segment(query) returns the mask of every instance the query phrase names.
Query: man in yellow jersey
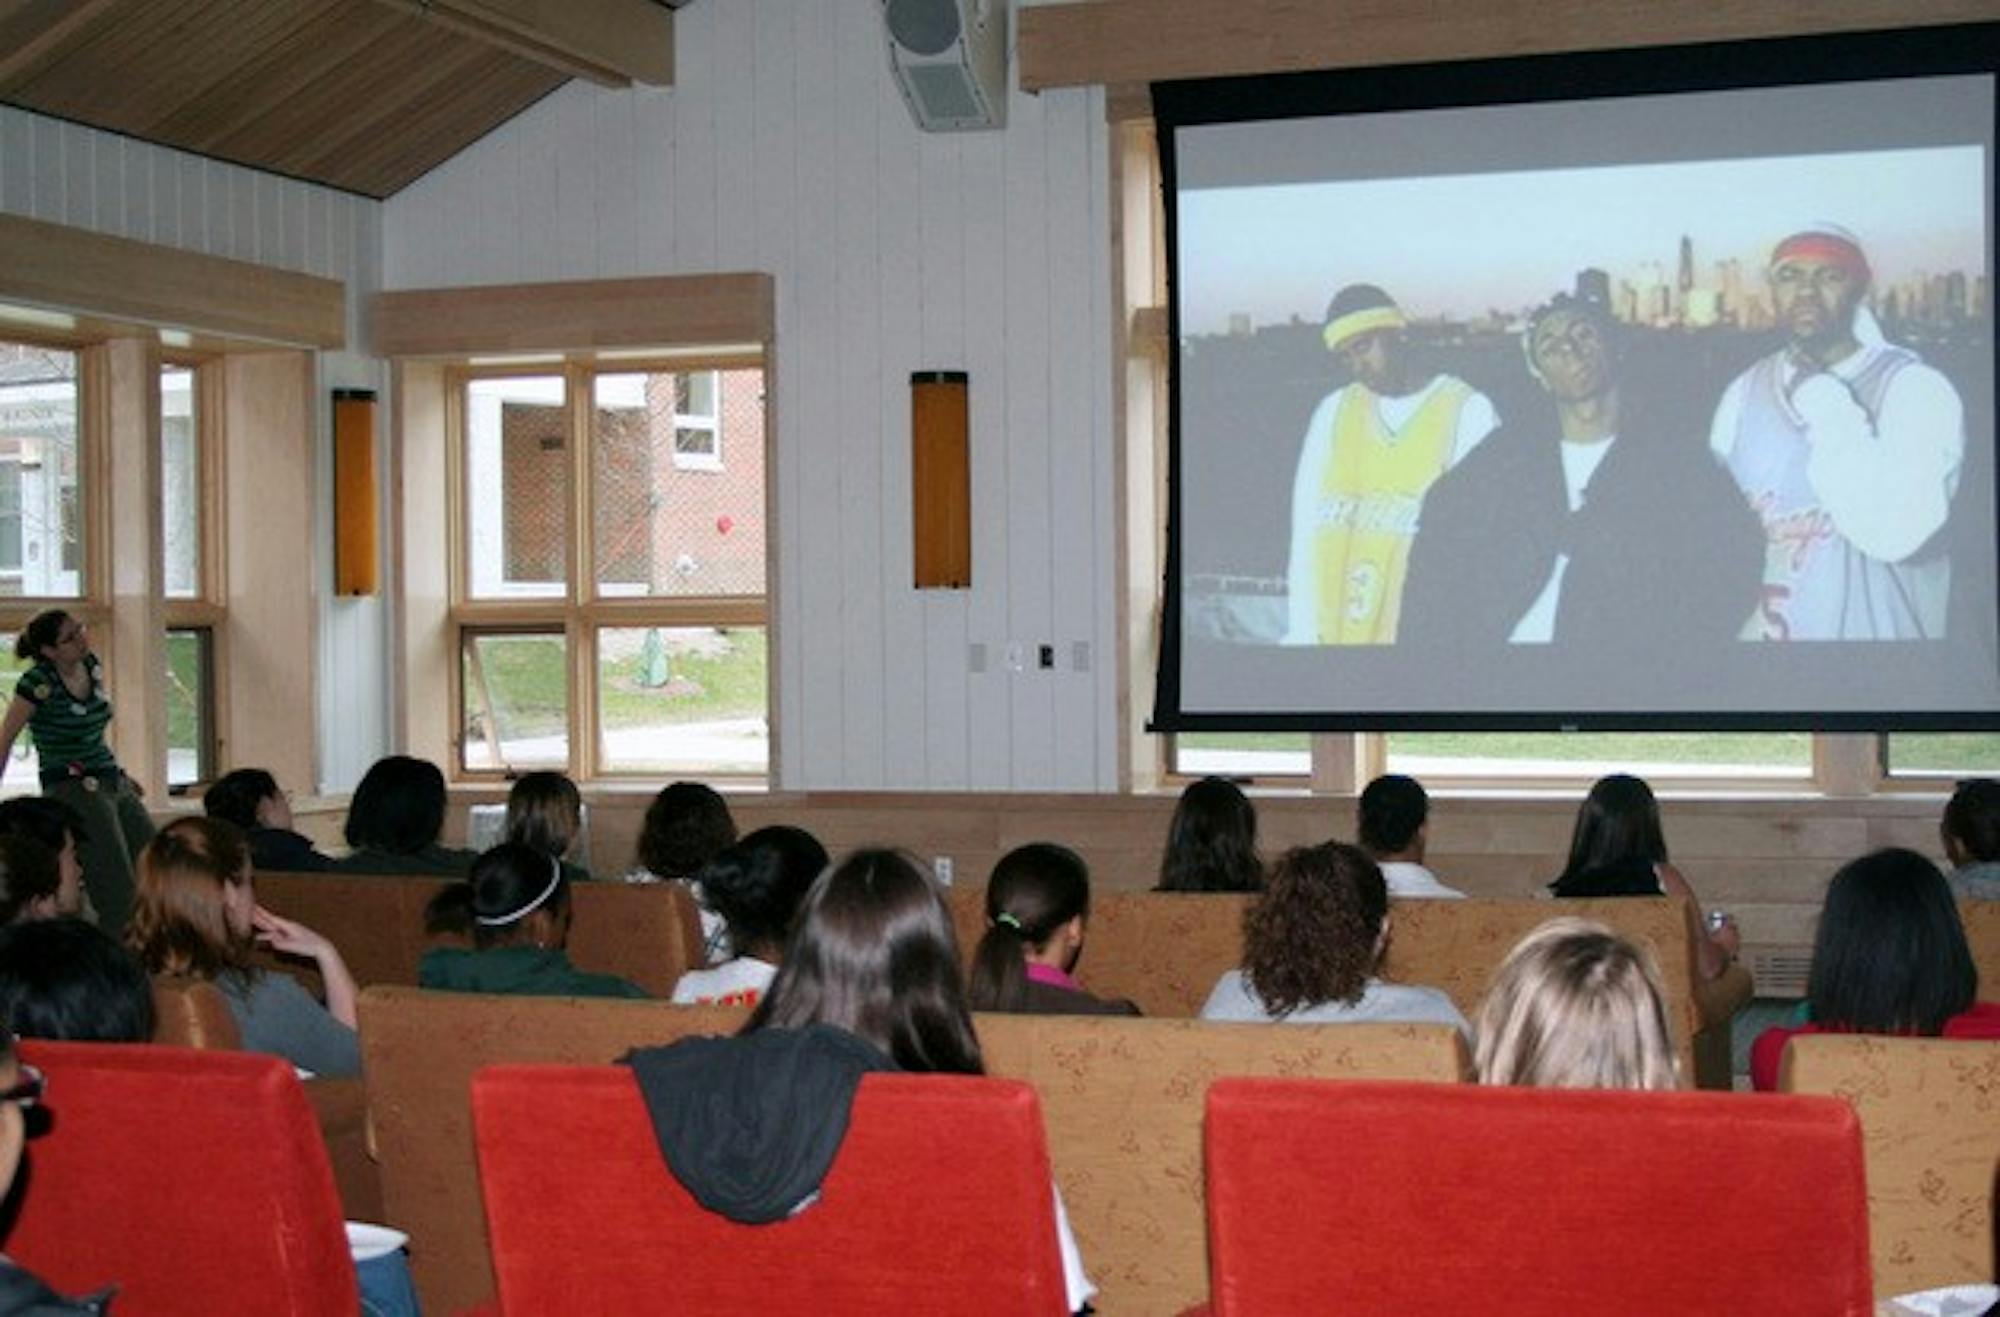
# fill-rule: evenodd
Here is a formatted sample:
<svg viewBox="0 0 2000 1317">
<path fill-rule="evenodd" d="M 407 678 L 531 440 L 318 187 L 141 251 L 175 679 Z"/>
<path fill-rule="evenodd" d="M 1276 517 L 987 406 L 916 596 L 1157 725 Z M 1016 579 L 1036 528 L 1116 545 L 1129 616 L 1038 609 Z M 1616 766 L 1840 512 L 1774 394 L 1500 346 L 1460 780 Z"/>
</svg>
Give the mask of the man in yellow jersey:
<svg viewBox="0 0 2000 1317">
<path fill-rule="evenodd" d="M 1318 403 L 1305 432 L 1293 487 L 1286 643 L 1291 645 L 1388 644 L 1396 638 L 1406 564 L 1425 490 L 1496 427 L 1497 417 L 1489 400 L 1458 377 L 1422 370 L 1413 359 L 1404 336 L 1405 318 L 1396 303 L 1379 287 L 1356 283 L 1340 290 L 1329 305 L 1322 339 L 1353 378 Z"/>
</svg>

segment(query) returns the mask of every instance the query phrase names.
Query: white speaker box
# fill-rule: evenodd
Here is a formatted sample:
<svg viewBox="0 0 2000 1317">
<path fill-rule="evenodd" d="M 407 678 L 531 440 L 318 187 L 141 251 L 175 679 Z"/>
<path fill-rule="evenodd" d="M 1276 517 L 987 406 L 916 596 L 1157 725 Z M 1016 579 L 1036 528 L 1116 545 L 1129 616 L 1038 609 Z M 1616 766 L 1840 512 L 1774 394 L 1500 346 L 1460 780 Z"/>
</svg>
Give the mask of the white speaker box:
<svg viewBox="0 0 2000 1317">
<path fill-rule="evenodd" d="M 918 126 L 925 131 L 956 131 L 1004 127 L 1006 114 L 1008 15 L 1008 0 L 882 0 L 892 69 L 904 98 Z"/>
</svg>

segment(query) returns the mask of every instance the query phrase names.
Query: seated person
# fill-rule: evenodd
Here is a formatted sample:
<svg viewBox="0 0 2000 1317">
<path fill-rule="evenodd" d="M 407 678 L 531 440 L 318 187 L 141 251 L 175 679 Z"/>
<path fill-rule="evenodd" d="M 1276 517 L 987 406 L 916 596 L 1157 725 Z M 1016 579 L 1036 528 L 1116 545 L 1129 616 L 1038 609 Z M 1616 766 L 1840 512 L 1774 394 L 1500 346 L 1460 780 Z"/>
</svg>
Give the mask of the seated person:
<svg viewBox="0 0 2000 1317">
<path fill-rule="evenodd" d="M 1442 884 L 1424 864 L 1427 841 L 1428 795 L 1415 778 L 1393 774 L 1376 777 L 1364 790 L 1358 799 L 1358 844 L 1378 862 L 1391 898 L 1463 898 L 1464 893 Z"/>
<path fill-rule="evenodd" d="M 470 926 L 472 948 L 441 946 L 426 951 L 419 962 L 419 985 L 425 988 L 500 994 L 645 998 L 645 991 L 618 976 L 578 971 L 564 951 L 572 920 L 569 886 L 558 861 L 532 848 L 512 842 L 500 844 L 479 856 L 467 881 L 450 886 L 435 897 L 426 912 L 426 927 Z"/>
<path fill-rule="evenodd" d="M 1386 983 L 1376 975 L 1389 937 L 1387 888 L 1378 865 L 1358 848 L 1337 842 L 1290 850 L 1273 869 L 1262 897 L 1244 913 L 1244 967 L 1223 974 L 1200 1013 L 1203 1020 L 1318 1023 L 1371 1022 L 1433 1022 L 1450 1024 L 1469 1034 L 1468 1024 L 1446 994 L 1434 988 Z"/>
<path fill-rule="evenodd" d="M 271 872 L 324 872 L 334 867 L 332 859 L 316 850 L 310 839 L 295 831 L 289 795 L 280 789 L 273 776 L 264 769 L 244 768 L 226 773 L 203 794 L 203 808 L 208 817 L 223 819 L 244 831 L 255 870 Z"/>
<path fill-rule="evenodd" d="M 44 1087 L 42 1075 L 19 1061 L 14 1036 L 0 1028 L 0 1202 L 11 1194 L 27 1135 L 26 1112 L 40 1104 Z M 74 1300 L 59 1295 L 38 1278 L 0 1254 L 0 1312 L 15 1317 L 99 1317 L 110 1312 L 114 1289 Z"/>
<path fill-rule="evenodd" d="M 60 915 L 75 915 L 97 922 L 84 884 L 80 853 L 85 828 L 81 817 L 64 802 L 50 796 L 22 796 L 0 801 L 0 836 L 20 836 L 39 843 L 57 857 L 57 892 L 53 911 Z"/>
<path fill-rule="evenodd" d="M 689 883 L 701 911 L 706 965 L 719 965 L 733 956 L 722 917 L 706 905 L 696 874 L 719 853 L 737 840 L 736 826 L 723 796 L 702 783 L 679 781 L 662 788 L 648 808 L 637 845 L 637 867 L 627 875 L 627 882 L 680 881 Z"/>
<path fill-rule="evenodd" d="M 1537 927 L 1508 954 L 1479 1010 L 1474 1063 L 1481 1084 L 1536 1087 L 1665 1090 L 1679 1088 L 1678 1068 L 1657 969 L 1649 952 L 1597 923 L 1562 917 Z"/>
<path fill-rule="evenodd" d="M 827 852 L 811 834 L 794 827 L 772 826 L 756 830 L 719 854 L 700 871 L 699 881 L 708 903 L 724 920 L 729 944 L 740 954 L 720 965 L 683 974 L 674 986 L 672 1001 L 679 1004 L 755 1005 L 776 975 L 793 920 L 808 890 L 830 862 Z"/>
<path fill-rule="evenodd" d="M 98 927 L 76 918 L 58 918 L 0 927 L 0 1023 L 19 1037 L 84 1042 L 150 1042 L 156 1029 L 154 1000 L 147 974 L 132 953 Z"/>
<path fill-rule="evenodd" d="M 1954 867 L 1947 879 L 1955 895 L 1962 899 L 2000 899 L 2000 783 L 1983 777 L 1960 782 L 1946 807 L 1941 823 L 1941 838 L 1947 858 Z"/>
<path fill-rule="evenodd" d="M 987 930 L 974 954 L 967 995 L 974 1010 L 1035 1014 L 1081 1014 L 1136 1015 L 1141 1013 L 1131 1001 L 1100 999 L 1083 990 L 1071 976 L 1084 945 L 1089 905 L 1089 874 L 1083 859 L 1070 849 L 1051 843 L 1033 843 L 1011 850 L 996 865 L 986 889 Z"/>
<path fill-rule="evenodd" d="M 1822 1032 L 2000 1039 L 2000 1002 L 1978 1002 L 1978 973 L 1947 883 L 1933 862 L 1913 851 L 1891 847 L 1848 863 L 1831 879 L 1816 935 L 1806 997 L 1810 1023 L 1766 1029 L 1752 1044 L 1751 1077 L 1757 1090 L 1775 1089 L 1784 1043 L 1797 1034 Z"/>
<path fill-rule="evenodd" d="M 446 787 L 442 773 L 434 764 L 399 754 L 383 758 L 371 766 L 353 792 L 345 825 L 345 838 L 353 852 L 333 863 L 336 872 L 367 874 L 464 876 L 477 857 L 473 852 L 439 845 L 446 808 Z"/>
<path fill-rule="evenodd" d="M 1725 1018 L 1748 994 L 1748 972 L 1734 965 L 1741 937 L 1726 913 L 1711 933 L 1691 885 L 1669 861 L 1656 798 L 1642 778 L 1617 773 L 1597 780 L 1580 807 L 1565 869 L 1549 886 L 1554 896 L 1569 899 L 1670 895 L 1688 899 L 1691 941 L 1696 950 L 1700 983 L 1696 986 L 1704 1019 Z"/>
<path fill-rule="evenodd" d="M 561 861 L 566 878 L 574 882 L 592 878 L 586 866 L 572 862 L 571 854 L 582 831 L 582 800 L 576 784 L 564 773 L 543 770 L 526 773 L 516 780 L 508 795 L 505 824 L 506 840 L 525 844 Z"/>
<path fill-rule="evenodd" d="M 214 982 L 238 1026 L 244 1050 L 273 1054 L 317 1075 L 345 1078 L 360 1073 L 355 1010 L 356 986 L 338 950 L 318 932 L 270 913 L 256 903 L 249 852 L 240 830 L 218 819 L 185 816 L 163 827 L 140 854 L 136 905 L 125 935 L 127 942 L 149 974 L 179 976 Z M 289 975 L 258 969 L 250 959 L 258 945 L 313 961 L 325 987 L 324 1007 Z"/>
<path fill-rule="evenodd" d="M 65 876 L 56 853 L 29 836 L 18 834 L 0 834 L 0 926 L 77 914 L 81 900 L 80 869 Z"/>
<path fill-rule="evenodd" d="M 868 1071 L 983 1075 L 983 1059 L 964 995 L 961 962 L 949 912 L 933 880 L 910 857 L 891 851 L 859 851 L 822 874 L 808 894 L 783 965 L 742 1031 L 733 1038 L 694 1038 L 629 1056 L 669 1168 L 703 1206 L 739 1222 L 776 1222 L 809 1208 L 839 1146 L 835 1140 L 800 1138 L 800 1130 L 844 1129 L 855 1089 Z M 1058 1196 L 1056 1214 L 1070 1309 L 1081 1311 L 1096 1290 L 1084 1275 Z M 763 1166 L 767 1172 L 746 1178 L 744 1166 Z"/>
<path fill-rule="evenodd" d="M 1190 784 L 1183 792 L 1172 815 L 1156 891 L 1201 892 L 1255 892 L 1263 886 L 1264 873 L 1257 852 L 1257 823 L 1254 807 L 1239 787 L 1224 778 L 1209 776 Z"/>
</svg>

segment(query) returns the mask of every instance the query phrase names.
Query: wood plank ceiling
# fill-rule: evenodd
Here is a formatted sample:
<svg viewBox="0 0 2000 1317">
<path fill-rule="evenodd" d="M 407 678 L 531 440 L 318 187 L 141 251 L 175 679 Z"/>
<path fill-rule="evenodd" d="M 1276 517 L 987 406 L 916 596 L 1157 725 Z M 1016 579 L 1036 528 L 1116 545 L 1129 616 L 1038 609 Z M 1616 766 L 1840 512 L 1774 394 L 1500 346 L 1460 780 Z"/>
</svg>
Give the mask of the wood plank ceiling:
<svg viewBox="0 0 2000 1317">
<path fill-rule="evenodd" d="M 374 0 L 0 0 L 0 102 L 377 198 L 395 192 L 565 82 L 566 73 Z"/>
</svg>

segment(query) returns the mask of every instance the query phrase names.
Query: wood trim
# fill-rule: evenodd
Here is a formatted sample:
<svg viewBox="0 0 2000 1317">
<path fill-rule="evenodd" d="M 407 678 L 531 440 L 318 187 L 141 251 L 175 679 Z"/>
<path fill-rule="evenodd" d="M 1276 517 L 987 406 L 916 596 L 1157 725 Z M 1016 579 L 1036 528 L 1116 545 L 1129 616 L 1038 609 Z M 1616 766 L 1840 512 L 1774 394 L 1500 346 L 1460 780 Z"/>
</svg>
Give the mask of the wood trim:
<svg viewBox="0 0 2000 1317">
<path fill-rule="evenodd" d="M 455 357 L 491 353 L 564 352 L 591 349 L 696 347 L 770 342 L 775 330 L 774 279 L 763 272 L 386 292 L 374 297 L 370 312 L 372 349 L 380 357 Z"/>
<path fill-rule="evenodd" d="M 502 0 L 378 0 L 384 4 L 569 75 L 614 88 L 637 82 L 664 87 L 674 84 L 674 49 L 673 12 L 648 0 L 563 0 L 559 3 L 524 4 Z"/>
<path fill-rule="evenodd" d="M 155 800 L 166 800 L 167 780 L 165 674 L 160 647 L 163 631 L 163 543 L 160 508 L 161 460 L 157 342 L 150 338 L 123 338 L 90 349 L 103 395 L 103 469 L 109 540 L 108 577 L 112 642 L 106 664 L 109 687 L 121 710 L 111 727 L 111 739 L 121 767 Z"/>
<path fill-rule="evenodd" d="M 345 347 L 345 285 L 339 281 L 125 239 L 11 215 L 0 215 L 0 299 L 163 327 L 182 327 L 269 344 L 337 350 Z"/>
<path fill-rule="evenodd" d="M 1054 87 L 1140 84 L 1159 80 L 1444 61 L 1989 21 L 1995 16 L 1991 0 L 1822 0 L 1810 5 L 1768 3 L 1719 5 L 1699 0 L 1461 0 L 1447 5 L 1383 4 L 1362 0 L 1174 0 L 1073 0 L 1020 8 L 1016 15 L 1020 86 L 1031 93 Z"/>
<path fill-rule="evenodd" d="M 448 391 L 443 367 L 426 363 L 398 362 L 393 378 L 394 420 L 392 498 L 394 615 L 393 664 L 401 686 L 393 703 L 394 743 L 406 753 L 453 766 L 446 774 L 454 777 L 459 759 L 453 741 L 458 691 L 458 661 L 450 619 L 452 597 L 450 536 L 454 533 L 458 498 L 450 491 L 455 464 L 450 460 L 446 418 Z"/>
<path fill-rule="evenodd" d="M 316 676 L 319 573 L 301 569 L 300 528 L 312 525 L 319 414 L 313 358 L 303 350 L 231 354 L 222 363 L 224 375 L 220 462 L 238 479 L 237 494 L 213 511 L 233 549 L 217 582 L 228 608 L 216 629 L 217 653 L 227 653 L 229 680 L 217 683 L 218 731 L 228 729 L 217 768 L 253 764 L 268 768 L 281 782 L 306 783 L 316 780 Z"/>
</svg>

